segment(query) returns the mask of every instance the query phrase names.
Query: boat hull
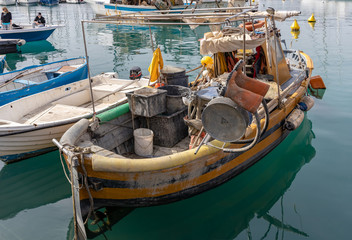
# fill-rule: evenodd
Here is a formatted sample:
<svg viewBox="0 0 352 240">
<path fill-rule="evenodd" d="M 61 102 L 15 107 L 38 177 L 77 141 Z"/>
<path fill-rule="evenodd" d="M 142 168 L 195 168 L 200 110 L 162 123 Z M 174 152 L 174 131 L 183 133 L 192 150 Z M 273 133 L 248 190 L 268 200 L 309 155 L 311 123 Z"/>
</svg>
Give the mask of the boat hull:
<svg viewBox="0 0 352 240">
<path fill-rule="evenodd" d="M 7 5 L 15 5 L 16 4 L 16 0 L 0 0 L 0 5 L 4 5 L 2 6 Z"/>
<path fill-rule="evenodd" d="M 270 121 L 268 129 L 257 144 L 249 150 L 241 153 L 226 153 L 221 150 L 208 146 L 202 146 L 196 155 L 194 149 L 158 158 L 138 159 L 127 159 L 101 156 L 97 153 L 85 154 L 84 165 L 87 172 L 88 180 L 94 186 L 103 186 L 96 189 L 91 189 L 90 193 L 94 200 L 94 209 L 110 206 L 131 207 L 143 207 L 164 204 L 188 198 L 220 185 L 241 173 L 261 159 L 283 141 L 290 132 L 283 127 L 286 118 L 299 102 L 306 92 L 304 84 L 289 99 L 283 108 L 274 110 L 270 115 Z M 79 192 L 81 203 L 82 216 L 87 215 L 90 207 L 89 195 L 83 187 Z M 221 142 L 213 141 L 214 145 L 222 146 Z M 233 144 L 229 148 L 235 148 L 240 146 Z M 68 166 L 70 160 L 65 156 Z M 79 166 L 78 171 L 83 171 Z"/>
<path fill-rule="evenodd" d="M 21 5 L 34 5 L 38 4 L 39 0 L 17 0 L 17 3 Z"/>
<path fill-rule="evenodd" d="M 38 130 L 33 128 L 31 131 L 25 131 L 22 133 L 18 132 L 14 134 L 0 137 L 0 150 L 1 154 L 0 158 L 3 162 L 7 163 L 11 163 L 32 157 L 33 157 L 55 150 L 56 148 L 50 139 L 56 138 L 60 138 L 67 129 L 75 123 L 73 122 L 68 124 L 50 127 Z"/>
<path fill-rule="evenodd" d="M 36 41 L 46 40 L 54 31 L 57 27 L 57 26 L 53 27 L 44 27 L 32 28 L 22 29 L 4 30 L 0 30 L 0 37 L 3 39 L 23 39 L 27 42 Z"/>
<path fill-rule="evenodd" d="M 59 4 L 59 0 L 40 0 L 40 4 L 42 5 L 51 6 L 57 5 Z"/>
<path fill-rule="evenodd" d="M 25 44 L 26 42 L 24 40 L 20 39 L 0 39 L 0 54 L 14 53 L 18 52 L 18 50 L 17 46 L 19 46 L 19 47 Z"/>
<path fill-rule="evenodd" d="M 94 12 L 98 15 L 103 15 L 108 16 L 117 15 L 123 13 L 136 13 L 138 12 L 151 14 L 161 14 L 159 13 L 152 13 L 153 11 L 157 11 L 158 9 L 154 6 L 137 6 L 133 5 L 113 4 L 106 3 L 103 1 L 95 1 L 93 2 L 89 2 Z M 174 6 L 170 9 L 173 10 L 182 10 L 187 6 Z"/>
</svg>

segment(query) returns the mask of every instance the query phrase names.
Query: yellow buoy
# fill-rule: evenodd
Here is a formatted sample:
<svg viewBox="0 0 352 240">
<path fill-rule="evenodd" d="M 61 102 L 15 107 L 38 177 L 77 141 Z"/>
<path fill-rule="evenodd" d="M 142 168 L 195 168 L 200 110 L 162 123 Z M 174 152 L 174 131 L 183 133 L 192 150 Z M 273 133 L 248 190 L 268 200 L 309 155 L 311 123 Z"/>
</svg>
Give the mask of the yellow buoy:
<svg viewBox="0 0 352 240">
<path fill-rule="evenodd" d="M 298 24 L 296 19 L 294 19 L 294 21 L 292 25 L 291 26 L 291 31 L 299 31 L 300 29 L 299 25 Z"/>
<path fill-rule="evenodd" d="M 294 39 L 298 39 L 299 34 L 300 36 L 300 31 L 298 30 L 294 31 L 291 31 L 291 35 L 292 35 Z"/>
<path fill-rule="evenodd" d="M 201 64 L 207 68 L 210 69 L 213 67 L 214 62 L 212 58 L 208 56 L 204 56 L 201 60 Z"/>
<path fill-rule="evenodd" d="M 314 15 L 314 14 L 313 12 L 311 16 L 308 20 L 308 22 L 316 22 Z"/>
</svg>

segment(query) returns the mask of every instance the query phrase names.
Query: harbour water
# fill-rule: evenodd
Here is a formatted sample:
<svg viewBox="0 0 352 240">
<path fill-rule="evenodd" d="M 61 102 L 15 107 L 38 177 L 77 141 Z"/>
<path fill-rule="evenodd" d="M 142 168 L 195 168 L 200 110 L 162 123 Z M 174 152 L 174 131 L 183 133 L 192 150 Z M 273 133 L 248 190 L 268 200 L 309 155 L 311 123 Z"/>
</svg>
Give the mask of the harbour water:
<svg viewBox="0 0 352 240">
<path fill-rule="evenodd" d="M 352 60 L 352 50 L 350 43 L 352 32 L 352 1 L 290 0 L 282 1 L 268 0 L 259 2 L 261 10 L 271 6 L 278 10 L 299 10 L 303 13 L 296 18 L 301 29 L 297 39 L 289 30 L 294 19 L 278 24 L 287 47 L 303 50 L 314 60 L 314 75 L 319 75 L 324 79 L 327 89 L 322 99 L 316 100 L 314 108 L 310 110 L 300 128 L 291 133 L 287 139 L 258 163 L 242 174 L 221 186 L 192 198 L 171 204 L 133 210 L 110 230 L 94 239 L 302 239 L 349 239 L 352 214 L 352 162 L 350 157 L 352 153 L 350 122 L 352 118 L 351 105 L 352 84 L 349 71 Z M 70 186 L 63 172 L 58 150 L 44 155 L 8 165 L 0 164 L 0 239 L 72 239 L 72 204 Z M 35 6 L 9 6 L 14 23 L 30 23 L 39 11 L 51 24 L 65 24 L 45 41 L 27 43 L 22 48 L 22 54 L 7 54 L 7 61 L 11 69 L 19 69 L 29 65 L 45 63 L 85 55 L 80 19 L 93 19 L 94 13 L 88 4 L 61 4 L 53 7 Z M 94 24 L 87 24 L 86 29 L 91 75 L 112 71 L 118 72 L 120 77 L 128 78 L 130 66 L 140 66 L 145 76 L 152 57 L 149 28 Z M 186 27 L 152 27 L 152 37 L 156 45 L 160 46 L 165 63 L 192 69 L 200 65 L 199 40 L 206 29 L 191 30 Z M 313 12 L 317 21 L 313 29 L 307 21 Z"/>
</svg>

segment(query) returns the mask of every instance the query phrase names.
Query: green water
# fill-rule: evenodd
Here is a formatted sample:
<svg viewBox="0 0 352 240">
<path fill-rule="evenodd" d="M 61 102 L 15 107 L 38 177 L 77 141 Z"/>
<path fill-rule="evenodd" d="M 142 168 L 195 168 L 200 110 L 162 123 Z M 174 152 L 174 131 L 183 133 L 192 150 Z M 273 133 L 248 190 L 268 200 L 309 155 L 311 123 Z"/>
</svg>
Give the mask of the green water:
<svg viewBox="0 0 352 240">
<path fill-rule="evenodd" d="M 314 75 L 321 75 L 328 89 L 322 100 L 316 100 L 314 108 L 308 113 L 300 128 L 290 134 L 285 141 L 253 167 L 236 178 L 217 188 L 186 200 L 167 205 L 134 210 L 104 235 L 95 239 L 294 239 L 351 239 L 350 232 L 352 213 L 352 166 L 351 155 L 352 151 L 351 110 L 351 77 L 352 49 L 350 45 L 352 34 L 352 1 L 295 0 L 277 1 L 260 1 L 260 8 L 271 6 L 279 10 L 299 10 L 303 13 L 296 18 L 301 28 L 298 40 L 291 37 L 290 28 L 293 20 L 277 24 L 288 47 L 302 50 L 312 57 L 315 66 Z M 6 166 L 0 162 L 0 239 L 72 239 L 72 205 L 69 186 L 63 173 L 58 152 L 57 151 Z M 78 5 L 61 4 L 52 8 L 39 6 L 8 6 L 16 23 L 29 23 L 39 10 L 49 22 L 65 24 L 63 28 L 58 29 L 47 41 L 28 43 L 22 48 L 22 54 L 7 54 L 7 61 L 12 69 L 84 55 L 80 19 L 91 19 L 94 15 L 88 4 Z M 86 27 L 92 75 L 115 70 L 121 77 L 128 78 L 130 66 L 139 65 L 145 75 L 152 56 L 149 28 L 136 28 L 97 24 Z M 197 29 L 193 31 L 188 28 L 152 27 L 154 43 L 160 46 L 166 64 L 182 66 L 189 70 L 199 65 L 201 57 L 198 50 L 198 40 L 206 29 Z M 313 30 L 308 24 L 307 20 L 313 12 L 317 21 Z"/>
</svg>

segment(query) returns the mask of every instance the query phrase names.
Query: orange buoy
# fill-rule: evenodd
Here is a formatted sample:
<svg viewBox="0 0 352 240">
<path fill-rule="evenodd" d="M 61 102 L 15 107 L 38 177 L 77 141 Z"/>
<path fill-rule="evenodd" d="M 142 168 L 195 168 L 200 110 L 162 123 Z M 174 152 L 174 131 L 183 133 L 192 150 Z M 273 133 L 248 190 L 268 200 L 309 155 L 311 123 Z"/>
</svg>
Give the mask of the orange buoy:
<svg viewBox="0 0 352 240">
<path fill-rule="evenodd" d="M 311 77 L 310 82 L 311 87 L 315 89 L 326 89 L 326 87 L 322 78 L 320 78 L 322 77 L 318 75 L 316 76 Z"/>
<path fill-rule="evenodd" d="M 166 85 L 163 83 L 156 83 L 154 87 L 157 88 L 164 86 Z"/>
<path fill-rule="evenodd" d="M 253 24 L 251 23 L 253 22 L 247 22 L 246 21 L 245 26 L 248 31 L 253 31 L 253 26 L 254 24 L 254 29 L 261 28 L 263 25 L 264 27 L 265 21 L 260 20 L 258 21 Z M 240 24 L 239 27 L 242 28 L 243 28 L 243 24 Z"/>
</svg>

